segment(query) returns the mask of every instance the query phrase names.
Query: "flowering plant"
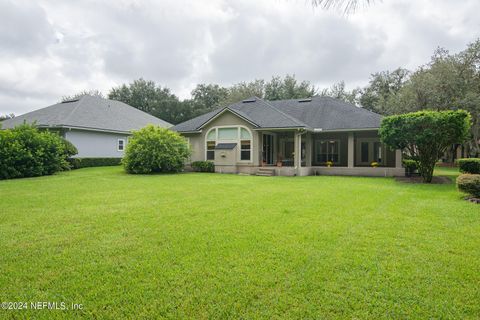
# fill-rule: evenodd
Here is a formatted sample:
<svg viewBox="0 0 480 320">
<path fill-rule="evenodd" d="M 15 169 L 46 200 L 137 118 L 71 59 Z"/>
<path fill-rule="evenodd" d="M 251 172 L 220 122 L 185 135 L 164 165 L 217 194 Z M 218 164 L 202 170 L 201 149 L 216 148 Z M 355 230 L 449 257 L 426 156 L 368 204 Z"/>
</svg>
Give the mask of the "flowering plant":
<svg viewBox="0 0 480 320">
<path fill-rule="evenodd" d="M 330 167 L 333 166 L 333 162 L 331 161 L 326 161 L 326 163 L 324 163 L 328 166 L 326 167 Z"/>
<path fill-rule="evenodd" d="M 371 167 L 375 168 L 379 166 L 379 163 L 375 161 L 374 161 L 372 162 L 371 163 Z"/>
</svg>

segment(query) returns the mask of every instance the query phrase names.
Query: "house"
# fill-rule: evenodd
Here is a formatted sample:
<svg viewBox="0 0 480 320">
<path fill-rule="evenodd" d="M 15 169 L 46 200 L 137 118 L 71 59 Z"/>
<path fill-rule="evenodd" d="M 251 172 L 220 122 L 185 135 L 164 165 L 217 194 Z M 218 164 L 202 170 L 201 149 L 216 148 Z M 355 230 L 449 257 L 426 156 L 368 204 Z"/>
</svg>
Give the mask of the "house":
<svg viewBox="0 0 480 320">
<path fill-rule="evenodd" d="M 132 130 L 137 130 L 149 124 L 153 124 L 163 127 L 171 127 L 171 124 L 126 104 L 122 102 L 85 95 L 78 99 L 63 102 L 27 113 L 11 119 L 1 122 L 2 129 L 12 128 L 23 123 L 35 123 L 40 128 L 57 132 L 77 147 L 78 151 L 77 157 L 82 158 L 99 157 L 108 157 L 119 158 L 123 157 L 125 148 Z"/>
<path fill-rule="evenodd" d="M 268 101 L 253 97 L 213 111 L 177 125 L 171 128 L 186 137 L 190 144 L 192 152 L 191 161 L 209 160 L 214 162 L 216 172 L 229 173 L 240 173 L 270 175 L 351 175 L 374 176 L 400 176 L 405 174 L 402 165 L 402 154 L 400 150 L 391 150 L 381 143 L 378 132 L 382 116 L 334 98 L 317 96 L 313 98 L 272 101 Z M 372 162 L 377 162 L 380 167 L 372 168 Z M 331 167 L 326 166 L 330 161 Z"/>
</svg>

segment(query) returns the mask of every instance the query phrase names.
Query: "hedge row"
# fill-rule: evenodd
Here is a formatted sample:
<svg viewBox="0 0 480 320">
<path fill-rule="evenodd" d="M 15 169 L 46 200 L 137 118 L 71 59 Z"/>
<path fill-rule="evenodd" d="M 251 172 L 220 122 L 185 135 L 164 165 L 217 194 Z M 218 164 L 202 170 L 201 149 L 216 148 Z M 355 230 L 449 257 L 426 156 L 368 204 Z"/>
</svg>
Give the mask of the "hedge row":
<svg viewBox="0 0 480 320">
<path fill-rule="evenodd" d="M 113 166 L 120 165 L 122 159 L 120 158 L 70 158 L 68 160 L 72 168 L 73 169 L 77 169 L 89 167 Z"/>
<path fill-rule="evenodd" d="M 462 174 L 456 179 L 458 189 L 463 192 L 467 193 L 475 197 L 476 197 L 480 198 L 480 174 Z"/>
<path fill-rule="evenodd" d="M 459 166 L 460 172 L 465 173 L 476 174 L 480 174 L 480 158 L 462 158 L 464 159 L 459 159 L 458 158 L 457 163 Z"/>
<path fill-rule="evenodd" d="M 197 172 L 213 172 L 215 171 L 215 167 L 213 162 L 209 161 L 194 161 L 196 162 L 192 162 L 191 165 L 192 169 Z"/>
</svg>

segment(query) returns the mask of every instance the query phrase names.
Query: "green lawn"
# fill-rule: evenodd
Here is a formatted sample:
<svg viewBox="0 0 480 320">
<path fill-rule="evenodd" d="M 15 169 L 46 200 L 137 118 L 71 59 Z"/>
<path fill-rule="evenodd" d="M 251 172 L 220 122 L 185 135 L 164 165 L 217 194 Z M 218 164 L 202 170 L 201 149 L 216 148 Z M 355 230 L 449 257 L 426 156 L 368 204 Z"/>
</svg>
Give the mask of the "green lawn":
<svg viewBox="0 0 480 320">
<path fill-rule="evenodd" d="M 453 185 L 403 184 L 388 178 L 330 177 L 263 177 L 209 174 L 187 174 L 141 176 L 125 175 L 120 167 L 82 169 L 48 177 L 0 181 L 0 301 L 53 302 L 78 303 L 84 305 L 82 311 L 22 310 L 0 310 L 0 318 L 63 318 L 77 315 L 89 318 L 175 318 L 179 319 L 272 318 L 372 319 L 385 318 L 480 318 L 480 206 L 464 201 Z M 456 175 L 451 169 L 439 169 L 441 174 Z"/>
</svg>

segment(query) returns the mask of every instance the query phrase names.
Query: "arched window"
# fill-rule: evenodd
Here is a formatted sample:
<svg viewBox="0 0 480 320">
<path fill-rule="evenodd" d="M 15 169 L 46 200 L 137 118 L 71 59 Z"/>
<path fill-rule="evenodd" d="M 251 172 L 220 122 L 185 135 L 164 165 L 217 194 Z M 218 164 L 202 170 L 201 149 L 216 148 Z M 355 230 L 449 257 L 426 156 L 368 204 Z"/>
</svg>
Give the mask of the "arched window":
<svg viewBox="0 0 480 320">
<path fill-rule="evenodd" d="M 206 145 L 205 148 L 206 152 L 205 156 L 206 160 L 214 160 L 215 156 L 215 148 L 216 144 L 223 142 L 233 142 L 237 143 L 237 148 L 239 156 L 240 161 L 251 161 L 252 157 L 252 135 L 249 129 L 245 127 L 241 126 L 226 126 L 224 127 L 213 127 L 207 132 L 205 141 Z"/>
</svg>

